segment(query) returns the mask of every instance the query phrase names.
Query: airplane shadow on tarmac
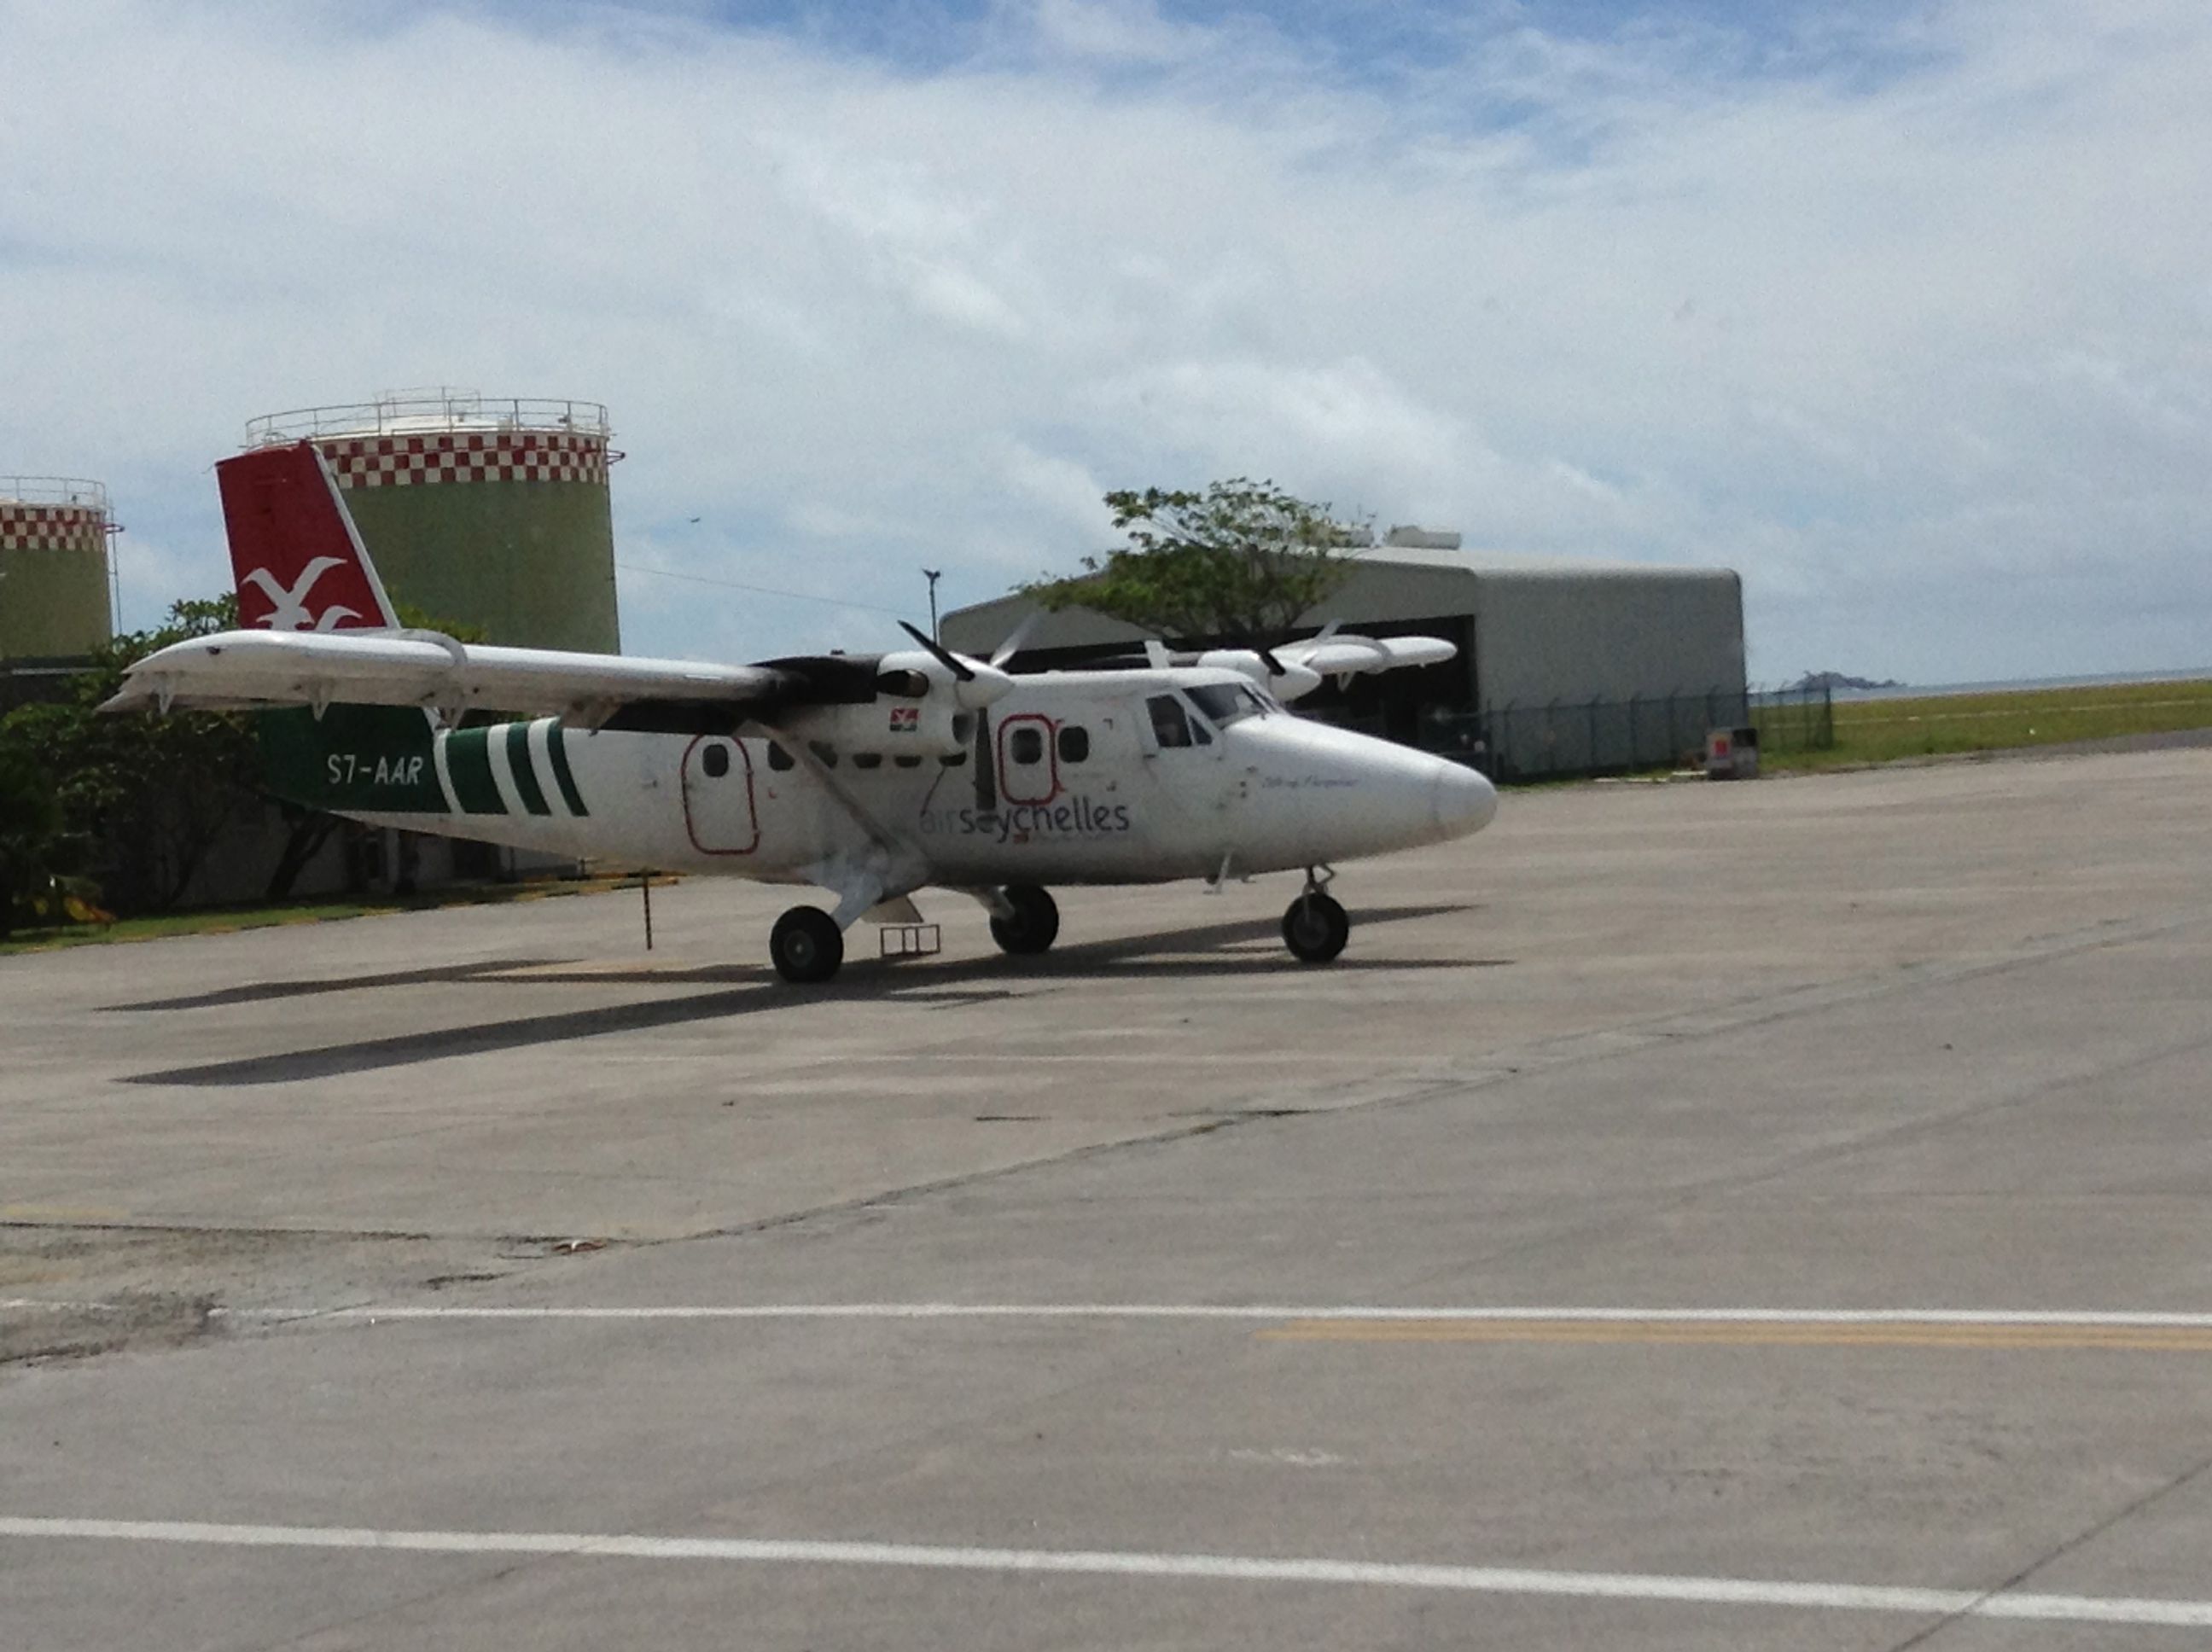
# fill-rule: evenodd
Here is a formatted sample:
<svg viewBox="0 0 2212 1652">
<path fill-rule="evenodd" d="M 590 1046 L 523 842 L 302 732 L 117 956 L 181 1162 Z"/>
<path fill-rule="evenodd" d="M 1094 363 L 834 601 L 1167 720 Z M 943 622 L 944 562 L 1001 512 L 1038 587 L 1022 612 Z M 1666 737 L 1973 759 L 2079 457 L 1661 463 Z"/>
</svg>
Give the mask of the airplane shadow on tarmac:
<svg viewBox="0 0 2212 1652">
<path fill-rule="evenodd" d="M 664 975 L 620 969 L 546 972 L 547 962 L 498 960 L 463 966 L 247 987 L 115 1008 L 167 1011 L 311 993 L 440 982 L 502 985 L 653 984 L 673 981 L 733 981 L 744 983 L 732 990 L 476 1023 L 127 1076 L 118 1082 L 148 1084 L 229 1085 L 306 1081 L 445 1059 L 827 1003 L 890 1001 L 939 1008 L 1014 996 L 1018 988 L 993 987 L 1000 980 L 1075 984 L 1083 981 L 1299 974 L 1312 969 L 1281 953 L 1192 958 L 1188 954 L 1279 938 L 1278 920 L 1258 918 L 1060 947 L 1038 957 L 991 957 L 953 962 L 854 959 L 832 984 L 797 993 L 777 981 L 768 966 L 714 965 Z M 1513 961 L 1501 958 L 1401 958 L 1346 957 L 1316 973 L 1504 968 Z M 1355 928 L 1470 911 L 1466 905 L 1449 904 L 1370 909 L 1355 914 Z"/>
<path fill-rule="evenodd" d="M 292 979 L 250 983 L 174 998 L 103 1006 L 106 1012 L 180 1011 L 305 996 L 363 988 L 469 981 L 489 974 L 544 965 L 541 959 L 514 958 L 393 971 L 386 974 L 304 980 Z"/>
</svg>

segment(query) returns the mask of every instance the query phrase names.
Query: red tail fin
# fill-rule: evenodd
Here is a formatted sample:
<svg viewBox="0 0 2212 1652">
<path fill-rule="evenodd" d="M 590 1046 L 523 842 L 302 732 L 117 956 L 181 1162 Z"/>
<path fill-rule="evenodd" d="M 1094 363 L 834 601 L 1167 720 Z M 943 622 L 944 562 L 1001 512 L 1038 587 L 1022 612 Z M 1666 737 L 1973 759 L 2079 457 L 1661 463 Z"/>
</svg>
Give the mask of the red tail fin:
<svg viewBox="0 0 2212 1652">
<path fill-rule="evenodd" d="M 397 617 L 340 495 L 333 476 L 311 441 L 292 446 L 260 450 L 217 463 L 216 469 L 234 570 L 241 626 L 283 630 L 333 630 L 397 626 Z"/>
</svg>

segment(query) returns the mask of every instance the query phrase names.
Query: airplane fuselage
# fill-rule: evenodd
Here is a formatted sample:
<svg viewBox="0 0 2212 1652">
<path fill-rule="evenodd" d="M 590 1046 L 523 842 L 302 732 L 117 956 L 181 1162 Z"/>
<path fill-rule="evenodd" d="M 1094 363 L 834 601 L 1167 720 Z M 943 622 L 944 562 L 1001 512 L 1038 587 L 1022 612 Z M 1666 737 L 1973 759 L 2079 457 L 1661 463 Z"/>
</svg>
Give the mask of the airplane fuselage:
<svg viewBox="0 0 2212 1652">
<path fill-rule="evenodd" d="M 896 701 L 843 720 L 827 740 L 800 722 L 722 735 L 582 731 L 550 718 L 434 733 L 428 750 L 347 750 L 338 732 L 319 759 L 343 796 L 307 799 L 368 822 L 573 856 L 778 882 L 820 882 L 823 865 L 890 844 L 908 868 L 897 884 L 1110 884 L 1252 874 L 1377 853 L 1463 835 L 1489 821 L 1496 797 L 1484 777 L 1453 762 L 1291 715 L 1229 671 L 1054 672 L 1025 677 L 989 710 L 975 738 L 954 755 L 921 750 Z"/>
</svg>

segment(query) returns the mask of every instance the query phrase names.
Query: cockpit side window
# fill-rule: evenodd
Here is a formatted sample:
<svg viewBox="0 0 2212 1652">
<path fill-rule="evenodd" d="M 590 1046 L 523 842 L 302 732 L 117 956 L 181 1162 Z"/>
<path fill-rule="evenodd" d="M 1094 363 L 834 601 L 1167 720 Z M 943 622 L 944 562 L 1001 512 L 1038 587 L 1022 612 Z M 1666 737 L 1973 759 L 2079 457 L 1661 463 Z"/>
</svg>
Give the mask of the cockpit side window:
<svg viewBox="0 0 2212 1652">
<path fill-rule="evenodd" d="M 1191 723 L 1180 699 L 1173 695 L 1159 695 L 1148 697 L 1146 703 L 1156 742 L 1162 749 L 1189 747 L 1193 743 Z"/>
<path fill-rule="evenodd" d="M 1265 714 L 1265 705 L 1250 688 L 1239 684 L 1206 684 L 1187 689 L 1191 700 L 1218 726 L 1224 727 L 1243 718 Z"/>
</svg>

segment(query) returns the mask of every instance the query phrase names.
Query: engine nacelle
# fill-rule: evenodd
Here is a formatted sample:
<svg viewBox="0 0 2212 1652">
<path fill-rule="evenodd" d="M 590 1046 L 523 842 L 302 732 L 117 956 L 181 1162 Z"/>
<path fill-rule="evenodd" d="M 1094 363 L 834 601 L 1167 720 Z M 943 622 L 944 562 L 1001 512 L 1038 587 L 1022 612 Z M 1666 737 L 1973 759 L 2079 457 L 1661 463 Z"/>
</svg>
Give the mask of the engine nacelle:
<svg viewBox="0 0 2212 1652">
<path fill-rule="evenodd" d="M 1271 671 L 1265 659 L 1257 651 L 1248 649 L 1214 649 L 1198 654 L 1194 663 L 1200 666 L 1226 669 L 1239 671 L 1287 704 L 1321 685 L 1322 677 L 1304 666 L 1277 659 L 1283 667 L 1280 672 Z"/>
<path fill-rule="evenodd" d="M 867 703 L 817 707 L 785 715 L 780 726 L 797 741 L 824 743 L 843 758 L 863 752 L 896 757 L 902 756 L 950 756 L 967 751 L 974 740 L 975 714 L 960 708 L 941 687 L 919 697 L 881 693 Z"/>
</svg>

